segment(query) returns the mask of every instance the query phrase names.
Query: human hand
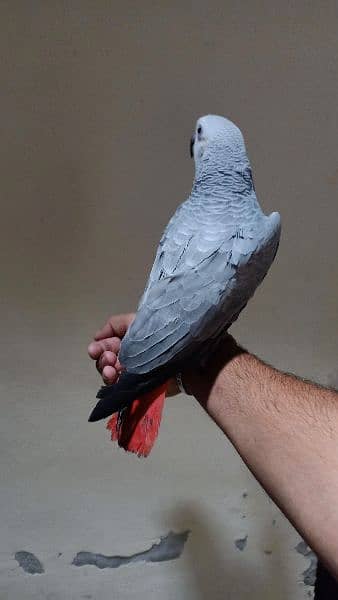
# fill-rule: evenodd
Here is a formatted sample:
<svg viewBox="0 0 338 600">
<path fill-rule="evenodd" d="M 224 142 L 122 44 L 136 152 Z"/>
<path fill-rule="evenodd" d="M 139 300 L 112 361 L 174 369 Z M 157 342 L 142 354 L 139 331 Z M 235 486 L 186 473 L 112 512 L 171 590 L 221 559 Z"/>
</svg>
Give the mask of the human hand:
<svg viewBox="0 0 338 600">
<path fill-rule="evenodd" d="M 114 384 L 118 378 L 121 371 L 121 365 L 118 358 L 121 342 L 128 328 L 134 319 L 135 313 L 124 314 L 114 315 L 110 317 L 104 326 L 95 334 L 94 339 L 88 346 L 88 353 L 91 358 L 96 361 L 96 367 L 102 378 L 105 384 Z"/>
</svg>

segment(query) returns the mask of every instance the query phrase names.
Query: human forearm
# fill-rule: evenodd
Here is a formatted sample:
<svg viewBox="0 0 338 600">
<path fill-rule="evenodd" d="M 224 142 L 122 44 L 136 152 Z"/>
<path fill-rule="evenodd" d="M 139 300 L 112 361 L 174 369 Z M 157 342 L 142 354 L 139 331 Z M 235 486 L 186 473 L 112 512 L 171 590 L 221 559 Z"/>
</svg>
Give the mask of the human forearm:
<svg viewBox="0 0 338 600">
<path fill-rule="evenodd" d="M 338 395 L 334 392 L 279 372 L 248 353 L 243 352 L 236 355 L 223 366 L 212 366 L 202 374 L 190 373 L 187 378 L 187 385 L 209 414 L 230 439 L 252 472 L 311 546 L 331 568 L 334 573 L 338 574 Z M 219 356 L 219 365 L 224 360 Z"/>
</svg>

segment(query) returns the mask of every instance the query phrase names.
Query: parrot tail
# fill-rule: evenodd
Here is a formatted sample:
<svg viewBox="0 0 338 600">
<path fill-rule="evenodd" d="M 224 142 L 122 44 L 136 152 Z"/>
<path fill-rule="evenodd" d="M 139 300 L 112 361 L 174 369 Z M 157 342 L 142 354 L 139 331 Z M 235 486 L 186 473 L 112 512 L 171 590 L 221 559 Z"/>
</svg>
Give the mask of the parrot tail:
<svg viewBox="0 0 338 600">
<path fill-rule="evenodd" d="M 137 375 L 125 371 L 120 376 L 116 383 L 109 385 L 102 386 L 96 395 L 99 400 L 89 417 L 89 422 L 94 422 L 110 416 L 114 413 L 119 412 L 128 407 L 137 398 L 143 397 L 150 392 L 158 388 L 167 381 L 170 377 L 168 373 L 163 371 L 161 374 L 153 374 Z"/>
<path fill-rule="evenodd" d="M 117 441 L 120 446 L 143 457 L 148 455 L 157 437 L 167 388 L 167 382 L 172 373 L 167 370 L 162 370 L 161 373 L 140 375 L 130 373 L 124 371 L 115 384 L 102 386 L 97 395 L 99 401 L 93 410 L 89 418 L 91 422 L 100 420 L 113 415 L 109 421 L 107 427 L 111 432 L 112 441 Z"/>
<path fill-rule="evenodd" d="M 119 446 L 123 448 L 127 451 L 135 453 L 140 457 L 144 457 L 148 456 L 157 438 L 162 415 L 163 407 L 166 395 L 167 385 L 166 383 L 135 400 L 129 405 L 117 414 L 115 413 L 108 422 L 107 429 L 111 431 L 111 437 L 112 441 L 117 441 Z"/>
</svg>

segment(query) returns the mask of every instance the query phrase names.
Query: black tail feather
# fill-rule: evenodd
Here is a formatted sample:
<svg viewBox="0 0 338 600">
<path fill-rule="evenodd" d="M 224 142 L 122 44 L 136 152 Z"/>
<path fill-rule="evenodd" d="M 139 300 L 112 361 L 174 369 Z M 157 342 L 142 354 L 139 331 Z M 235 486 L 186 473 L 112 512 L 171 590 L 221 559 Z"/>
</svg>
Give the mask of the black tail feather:
<svg viewBox="0 0 338 600">
<path fill-rule="evenodd" d="M 97 394 L 99 400 L 89 417 L 89 422 L 94 422 L 105 418 L 121 410 L 130 404 L 136 398 L 154 389 L 166 381 L 167 377 L 164 373 L 162 377 L 147 374 L 145 375 L 138 375 L 125 372 L 120 377 L 116 384 L 101 387 Z"/>
</svg>

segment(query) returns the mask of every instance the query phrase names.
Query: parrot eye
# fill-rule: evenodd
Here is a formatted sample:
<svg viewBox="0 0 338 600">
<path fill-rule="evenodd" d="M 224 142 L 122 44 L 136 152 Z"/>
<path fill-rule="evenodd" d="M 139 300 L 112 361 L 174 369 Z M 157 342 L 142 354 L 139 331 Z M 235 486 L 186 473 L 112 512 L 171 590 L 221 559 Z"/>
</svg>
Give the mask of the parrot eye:
<svg viewBox="0 0 338 600">
<path fill-rule="evenodd" d="M 202 132 L 202 128 L 199 124 L 197 131 L 197 132 L 199 136 Z"/>
</svg>

